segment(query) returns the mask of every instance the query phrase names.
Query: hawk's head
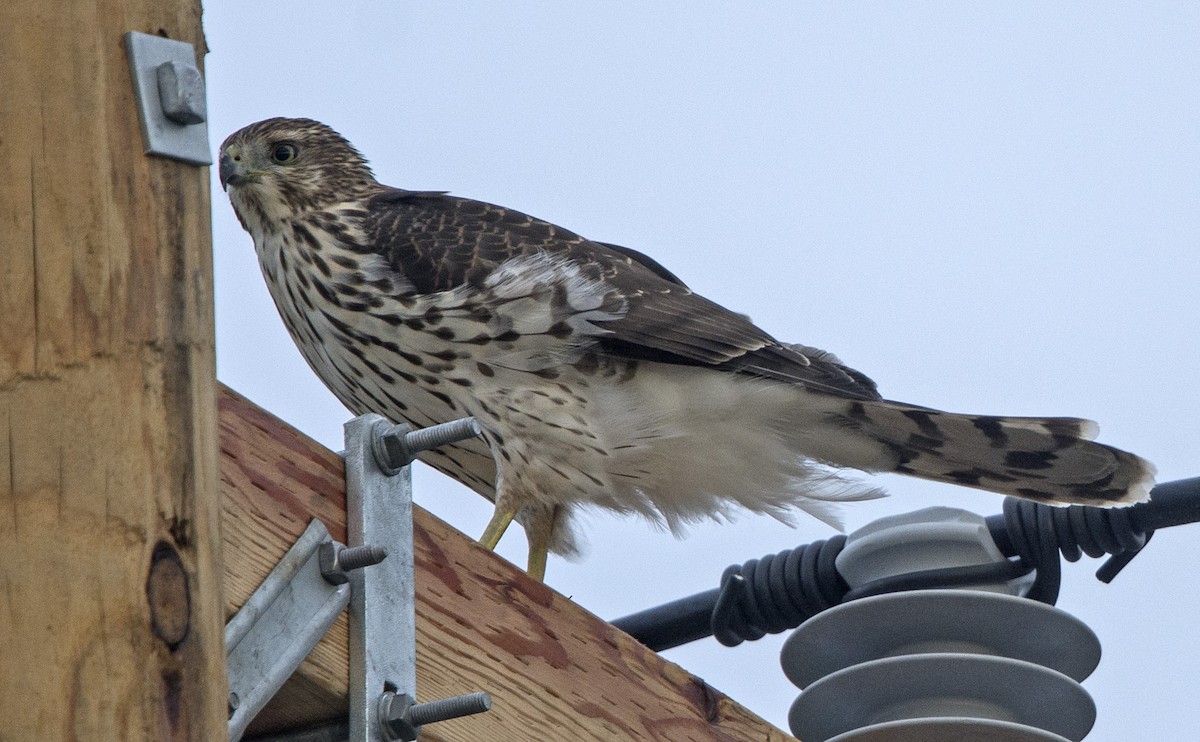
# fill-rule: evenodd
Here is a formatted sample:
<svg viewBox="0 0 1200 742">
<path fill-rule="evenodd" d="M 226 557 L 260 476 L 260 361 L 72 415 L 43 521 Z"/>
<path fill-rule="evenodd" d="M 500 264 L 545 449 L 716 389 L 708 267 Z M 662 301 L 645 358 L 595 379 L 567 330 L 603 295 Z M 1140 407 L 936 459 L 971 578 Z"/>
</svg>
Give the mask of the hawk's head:
<svg viewBox="0 0 1200 742">
<path fill-rule="evenodd" d="M 344 138 L 328 126 L 310 119 L 272 118 L 249 125 L 229 136 L 221 145 L 219 155 L 219 176 L 244 226 L 251 231 L 251 225 L 270 229 L 271 222 L 302 211 L 325 208 L 334 204 L 356 199 L 379 186 L 362 155 Z"/>
</svg>

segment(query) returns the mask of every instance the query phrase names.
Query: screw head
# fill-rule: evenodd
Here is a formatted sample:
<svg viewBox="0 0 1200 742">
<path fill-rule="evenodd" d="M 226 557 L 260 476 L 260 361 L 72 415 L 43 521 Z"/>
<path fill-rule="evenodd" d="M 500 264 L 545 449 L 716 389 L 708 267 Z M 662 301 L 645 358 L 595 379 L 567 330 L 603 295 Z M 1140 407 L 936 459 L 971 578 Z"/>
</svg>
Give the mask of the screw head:
<svg viewBox="0 0 1200 742">
<path fill-rule="evenodd" d="M 206 120 L 206 106 L 204 82 L 200 72 L 194 65 L 175 61 L 161 63 L 157 69 L 158 87 L 161 106 L 164 114 L 171 120 L 184 125 L 200 124 Z"/>
<path fill-rule="evenodd" d="M 333 542 L 324 542 L 318 548 L 318 561 L 321 574 L 328 583 L 335 585 L 340 585 L 348 582 L 349 578 L 345 571 L 341 568 L 338 562 L 338 553 L 340 545 Z"/>
</svg>

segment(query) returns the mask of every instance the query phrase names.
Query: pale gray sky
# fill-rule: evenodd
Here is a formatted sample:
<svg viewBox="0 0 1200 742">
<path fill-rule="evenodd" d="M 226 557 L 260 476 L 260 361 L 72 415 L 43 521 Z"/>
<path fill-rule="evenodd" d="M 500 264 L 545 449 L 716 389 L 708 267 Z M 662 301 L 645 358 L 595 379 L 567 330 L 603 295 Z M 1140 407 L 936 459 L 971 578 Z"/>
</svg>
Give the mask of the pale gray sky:
<svg viewBox="0 0 1200 742">
<path fill-rule="evenodd" d="M 1102 438 L 1156 461 L 1162 481 L 1200 475 L 1200 303 L 1196 299 L 1200 246 L 1200 7 L 1195 2 L 619 3 L 208 2 L 204 3 L 212 144 L 249 122 L 276 115 L 317 117 L 341 131 L 370 159 L 381 181 L 404 188 L 444 190 L 521 209 L 597 239 L 629 245 L 654 256 L 702 294 L 742 312 L 782 340 L 826 347 L 875 379 L 886 397 L 963 412 L 1091 417 L 1101 422 Z M 1110 586 L 1091 578 L 1096 562 L 1068 566 L 1059 606 L 1089 623 L 1105 647 L 1100 668 L 1085 684 L 1100 708 L 1090 742 L 1191 738 L 1197 726 L 1200 529 L 1166 531 Z M 833 535 L 812 519 L 790 529 L 763 517 L 701 527 L 680 541 L 636 520 L 598 513 L 589 520 L 591 553 L 578 564 L 551 559 L 547 583 L 608 619 L 714 586 L 725 565 Z M 221 380 L 335 449 L 347 414 L 308 370 L 283 329 L 261 279 L 249 240 L 214 183 L 218 364 Z M 779 637 L 726 650 L 710 639 L 666 654 L 782 728 L 796 691 L 778 670 Z M 879 477 L 894 497 L 843 509 L 848 527 L 934 503 L 999 513 L 999 496 L 895 477 Z M 487 502 L 429 469 L 416 472 L 417 502 L 476 537 L 491 513 Z M 525 542 L 516 530 L 501 543 L 500 554 L 523 565 Z"/>
</svg>

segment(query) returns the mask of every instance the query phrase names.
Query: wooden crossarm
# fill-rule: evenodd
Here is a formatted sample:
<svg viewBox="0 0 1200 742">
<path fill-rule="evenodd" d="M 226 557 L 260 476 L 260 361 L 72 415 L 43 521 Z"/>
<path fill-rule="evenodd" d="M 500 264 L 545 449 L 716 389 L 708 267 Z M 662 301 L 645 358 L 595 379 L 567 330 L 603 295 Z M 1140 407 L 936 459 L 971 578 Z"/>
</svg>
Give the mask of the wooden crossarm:
<svg viewBox="0 0 1200 742">
<path fill-rule="evenodd" d="M 430 700 L 475 690 L 491 691 L 495 703 L 489 713 L 430 726 L 423 731 L 423 741 L 568 742 L 635 740 L 750 742 L 783 742 L 793 739 L 696 678 L 492 553 L 417 506 L 414 516 L 417 607 L 419 700 Z M 223 498 L 223 552 L 226 610 L 232 616 L 313 517 L 321 518 L 335 539 L 345 540 L 344 482 L 341 458 L 225 387 L 219 395 L 220 475 Z M 344 616 L 251 727 L 251 734 L 315 723 L 345 714 L 348 669 L 346 625 Z"/>
</svg>

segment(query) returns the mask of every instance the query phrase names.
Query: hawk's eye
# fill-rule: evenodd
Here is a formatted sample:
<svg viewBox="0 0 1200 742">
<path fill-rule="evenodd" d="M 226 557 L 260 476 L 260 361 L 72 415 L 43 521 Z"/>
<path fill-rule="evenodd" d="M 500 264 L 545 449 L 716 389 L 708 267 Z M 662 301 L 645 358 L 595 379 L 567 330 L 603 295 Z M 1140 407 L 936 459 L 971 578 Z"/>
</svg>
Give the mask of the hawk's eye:
<svg viewBox="0 0 1200 742">
<path fill-rule="evenodd" d="M 281 164 L 291 162 L 298 156 L 298 148 L 293 144 L 284 142 L 275 145 L 271 152 L 271 159 L 276 163 Z"/>
</svg>

